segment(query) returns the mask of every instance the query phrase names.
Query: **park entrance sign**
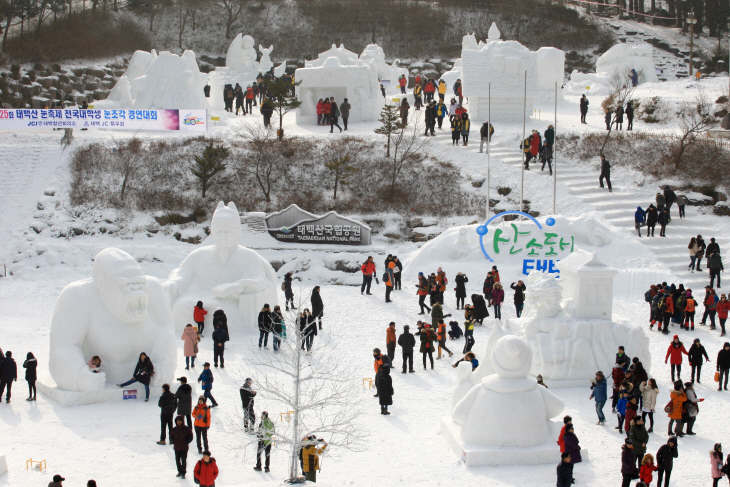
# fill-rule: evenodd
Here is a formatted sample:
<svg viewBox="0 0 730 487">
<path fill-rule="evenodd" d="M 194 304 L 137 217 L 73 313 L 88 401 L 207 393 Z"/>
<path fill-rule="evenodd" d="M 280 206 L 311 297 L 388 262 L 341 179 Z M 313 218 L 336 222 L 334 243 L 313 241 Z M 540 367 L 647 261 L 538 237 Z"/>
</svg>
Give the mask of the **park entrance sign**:
<svg viewBox="0 0 730 487">
<path fill-rule="evenodd" d="M 516 211 L 506 211 L 493 216 L 483 225 L 478 226 L 476 230 L 479 235 L 481 249 L 486 258 L 491 262 L 513 262 L 521 259 L 523 275 L 527 275 L 532 271 L 538 271 L 559 274 L 559 270 L 555 265 L 560 259 L 568 256 L 575 248 L 575 236 L 561 234 L 555 226 L 556 222 L 552 217 L 547 218 L 544 225 L 535 218 L 527 213 Z M 507 221 L 488 227 L 493 221 L 507 215 L 516 215 L 525 217 L 527 221 Z"/>
<path fill-rule="evenodd" d="M 277 240 L 284 242 L 319 244 L 354 245 L 369 245 L 371 241 L 371 228 L 363 223 L 340 215 L 333 211 L 320 216 L 305 211 L 294 204 L 283 211 L 271 214 L 265 219 L 269 234 Z"/>
</svg>

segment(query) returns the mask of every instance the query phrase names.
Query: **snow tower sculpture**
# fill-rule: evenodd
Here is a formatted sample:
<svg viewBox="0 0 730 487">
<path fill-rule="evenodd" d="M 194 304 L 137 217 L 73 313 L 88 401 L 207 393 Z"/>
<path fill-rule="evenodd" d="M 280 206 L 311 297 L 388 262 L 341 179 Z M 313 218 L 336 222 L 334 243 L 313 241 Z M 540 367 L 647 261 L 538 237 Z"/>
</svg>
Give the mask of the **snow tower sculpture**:
<svg viewBox="0 0 730 487">
<path fill-rule="evenodd" d="M 212 218 L 210 239 L 215 243 L 192 251 L 182 262 L 178 268 L 172 271 L 163 286 L 172 304 L 173 317 L 176 329 L 181 330 L 192 320 L 193 307 L 200 299 L 208 310 L 214 310 L 219 307 L 225 311 L 230 331 L 253 330 L 257 328 L 257 317 L 264 304 L 268 304 L 273 308 L 277 303 L 277 277 L 270 263 L 254 251 L 237 244 L 242 231 L 239 212 L 233 202 L 226 206 L 220 201 Z M 211 325 L 213 312 L 209 312 L 206 318 L 206 324 Z"/>
<path fill-rule="evenodd" d="M 172 383 L 176 367 L 177 343 L 172 318 L 161 284 L 155 277 L 145 276 L 137 261 L 124 251 L 108 247 L 97 254 L 90 278 L 70 283 L 61 292 L 52 317 L 50 341 L 49 370 L 59 389 L 86 393 L 102 391 L 107 383 L 114 384 L 131 379 L 140 354 L 145 352 L 153 362 L 156 371 L 150 385 L 156 390 L 164 383 Z M 95 354 L 103 359 L 100 373 L 93 373 L 86 364 Z"/>
</svg>

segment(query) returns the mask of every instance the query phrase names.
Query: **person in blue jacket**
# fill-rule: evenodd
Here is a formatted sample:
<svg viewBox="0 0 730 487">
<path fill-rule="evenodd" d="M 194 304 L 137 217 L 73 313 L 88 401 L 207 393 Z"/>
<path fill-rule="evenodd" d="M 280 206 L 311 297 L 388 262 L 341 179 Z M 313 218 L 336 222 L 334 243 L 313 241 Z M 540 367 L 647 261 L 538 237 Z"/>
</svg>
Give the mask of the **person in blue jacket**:
<svg viewBox="0 0 730 487">
<path fill-rule="evenodd" d="M 635 69 L 631 69 L 630 76 L 631 82 L 633 87 L 636 87 L 638 84 L 638 75 Z"/>
<path fill-rule="evenodd" d="M 603 412 L 603 408 L 607 400 L 607 381 L 602 371 L 598 371 L 596 374 L 595 379 L 591 381 L 592 385 L 591 386 L 592 392 L 590 398 L 595 398 L 595 405 L 598 418 L 598 424 L 600 425 L 605 424 L 606 420 Z"/>
<path fill-rule="evenodd" d="M 638 205 L 635 215 L 635 227 L 640 238 L 641 236 L 641 227 L 646 225 L 646 212 Z"/>
<path fill-rule="evenodd" d="M 626 414 L 626 410 L 629 399 L 629 392 L 625 390 L 622 391 L 622 396 L 619 400 L 616 409 L 618 420 L 618 425 L 615 429 L 619 430 L 620 434 L 623 430 L 624 422 Z"/>
<path fill-rule="evenodd" d="M 204 392 L 204 396 L 206 399 L 210 399 L 212 403 L 212 407 L 217 407 L 218 405 L 215 399 L 211 394 L 212 386 L 214 380 L 212 371 L 210 368 L 210 363 L 205 361 L 204 365 L 204 369 L 197 380 L 201 385 Z"/>
</svg>

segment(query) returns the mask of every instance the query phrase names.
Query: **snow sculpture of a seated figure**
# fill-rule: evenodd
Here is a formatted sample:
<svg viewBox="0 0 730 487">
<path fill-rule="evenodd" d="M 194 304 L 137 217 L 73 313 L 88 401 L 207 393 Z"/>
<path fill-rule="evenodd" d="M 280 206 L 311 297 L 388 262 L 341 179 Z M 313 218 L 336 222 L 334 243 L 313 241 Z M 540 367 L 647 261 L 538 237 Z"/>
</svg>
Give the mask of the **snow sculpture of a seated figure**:
<svg viewBox="0 0 730 487">
<path fill-rule="evenodd" d="M 277 276 L 270 263 L 254 251 L 237 244 L 242 231 L 239 213 L 233 201 L 226 206 L 223 202 L 219 202 L 211 222 L 211 237 L 215 244 L 193 250 L 182 262 L 178 268 L 172 271 L 164 285 L 165 290 L 170 300 L 175 326 L 179 331 L 193 321 L 193 308 L 199 300 L 209 309 L 223 308 L 228 319 L 229 331 L 257 329 L 257 317 L 264 304 L 269 304 L 272 309 L 277 302 Z M 212 312 L 206 315 L 206 328 L 212 325 Z"/>
<path fill-rule="evenodd" d="M 112 384 L 127 381 L 134 372 L 140 353 L 145 352 L 153 361 L 155 373 L 150 385 L 160 386 L 173 380 L 176 366 L 176 339 L 172 318 L 161 284 L 155 277 L 145 276 L 137 261 L 124 251 L 114 248 L 106 248 L 95 257 L 91 278 L 73 282 L 63 288 L 56 305 L 51 324 L 49 367 L 51 375 L 59 388 L 68 391 L 91 392 L 104 390 L 106 381 Z M 101 371 L 93 373 L 86 363 L 97 354 L 102 360 Z"/>
<path fill-rule="evenodd" d="M 461 426 L 461 439 L 466 443 L 502 447 L 515 447 L 524 448 L 544 445 L 552 433 L 549 420 L 559 415 L 565 409 L 562 401 L 544 387 L 538 386 L 535 380 L 527 377 L 532 361 L 532 354 L 529 344 L 523 339 L 512 334 L 501 338 L 495 343 L 490 362 L 496 373 L 482 379 L 481 384 L 473 387 L 455 407 L 452 412 L 453 421 Z"/>
</svg>

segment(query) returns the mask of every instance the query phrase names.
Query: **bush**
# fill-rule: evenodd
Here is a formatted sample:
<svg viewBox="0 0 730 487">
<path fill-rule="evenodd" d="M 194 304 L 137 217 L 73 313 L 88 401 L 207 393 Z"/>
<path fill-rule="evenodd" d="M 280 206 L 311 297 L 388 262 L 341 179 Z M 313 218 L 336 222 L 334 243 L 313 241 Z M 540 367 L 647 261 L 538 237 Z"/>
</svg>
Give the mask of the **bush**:
<svg viewBox="0 0 730 487">
<path fill-rule="evenodd" d="M 92 12 L 88 10 L 70 15 L 43 26 L 38 33 L 34 30 L 25 34 L 22 39 L 18 37 L 9 38 L 4 49 L 13 59 L 23 62 L 31 62 L 50 59 L 55 60 L 86 58 L 110 57 L 139 50 L 150 50 L 151 44 L 147 31 L 127 16 L 115 16 L 110 11 L 99 10 Z"/>
<path fill-rule="evenodd" d="M 14 80 L 18 80 L 20 79 L 20 75 L 21 67 L 19 64 L 12 64 L 10 68 L 11 72 L 11 75 Z"/>
</svg>

